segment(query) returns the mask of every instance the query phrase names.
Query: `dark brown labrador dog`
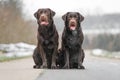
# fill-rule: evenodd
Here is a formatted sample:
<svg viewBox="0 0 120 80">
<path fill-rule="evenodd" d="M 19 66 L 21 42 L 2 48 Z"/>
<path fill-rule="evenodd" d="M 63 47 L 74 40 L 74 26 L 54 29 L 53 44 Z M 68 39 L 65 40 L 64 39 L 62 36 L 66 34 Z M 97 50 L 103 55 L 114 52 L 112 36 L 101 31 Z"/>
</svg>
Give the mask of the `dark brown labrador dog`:
<svg viewBox="0 0 120 80">
<path fill-rule="evenodd" d="M 81 23 L 84 19 L 84 18 L 80 13 L 76 12 L 70 12 L 66 13 L 66 14 L 62 16 L 62 18 L 64 21 L 65 25 L 64 30 L 62 34 L 62 48 L 60 49 L 61 57 L 60 55 L 58 60 L 60 61 L 58 61 L 61 68 L 63 66 L 63 68 L 69 69 L 70 68 L 84 69 L 84 66 L 82 65 L 84 58 L 84 52 L 82 48 L 83 38 L 84 40 L 83 33 L 81 27 Z M 64 58 L 62 61 L 61 58 L 64 57 Z M 62 65 L 64 64 L 64 66 Z"/>
<path fill-rule="evenodd" d="M 35 50 L 34 51 L 33 55 L 33 59 L 35 63 L 34 68 L 50 68 L 48 69 L 52 68 L 52 69 L 56 68 L 56 57 L 58 46 L 58 33 L 55 26 L 53 19 L 53 17 L 55 14 L 55 12 L 48 8 L 44 8 L 46 9 L 39 9 L 34 15 L 37 20 L 38 26 L 37 40 L 38 40 L 37 46 Z"/>
</svg>

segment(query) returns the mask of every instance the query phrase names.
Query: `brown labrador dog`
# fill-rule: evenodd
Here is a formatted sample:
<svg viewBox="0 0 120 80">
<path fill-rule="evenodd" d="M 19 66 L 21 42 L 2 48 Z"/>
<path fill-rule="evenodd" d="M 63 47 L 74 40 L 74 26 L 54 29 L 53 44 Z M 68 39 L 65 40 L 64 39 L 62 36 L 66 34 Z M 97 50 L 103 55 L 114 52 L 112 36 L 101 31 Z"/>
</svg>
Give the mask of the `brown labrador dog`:
<svg viewBox="0 0 120 80">
<path fill-rule="evenodd" d="M 61 68 L 62 67 L 66 69 L 70 69 L 68 68 L 72 69 L 74 68 L 79 69 L 83 69 L 85 68 L 82 64 L 84 60 L 84 52 L 82 48 L 83 39 L 84 39 L 83 33 L 81 27 L 81 23 L 84 19 L 84 18 L 80 13 L 76 12 L 70 12 L 66 13 L 66 14 L 62 16 L 63 21 L 64 19 L 64 23 L 65 25 L 64 30 L 62 34 L 62 49 L 61 47 L 60 52 L 61 56 L 60 54 L 58 61 Z M 61 60 L 62 57 L 63 57 L 65 58 Z"/>
<path fill-rule="evenodd" d="M 37 20 L 38 26 L 37 40 L 38 40 L 37 46 L 34 51 L 33 55 L 33 59 L 35 63 L 36 64 L 32 67 L 37 68 L 50 68 L 48 69 L 52 68 L 52 69 L 56 68 L 56 57 L 58 46 L 58 33 L 56 29 L 56 27 L 53 20 L 53 16 L 55 15 L 55 12 L 48 8 L 44 8 L 46 9 L 38 9 L 37 13 L 36 11 L 34 15 Z"/>
</svg>

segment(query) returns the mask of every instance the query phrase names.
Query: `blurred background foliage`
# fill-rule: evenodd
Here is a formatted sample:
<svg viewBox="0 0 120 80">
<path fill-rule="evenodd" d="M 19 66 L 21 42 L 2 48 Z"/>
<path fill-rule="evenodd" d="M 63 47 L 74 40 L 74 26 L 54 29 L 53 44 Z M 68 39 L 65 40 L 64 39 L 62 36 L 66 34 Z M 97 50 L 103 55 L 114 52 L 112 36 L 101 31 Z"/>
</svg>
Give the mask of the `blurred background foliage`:
<svg viewBox="0 0 120 80">
<path fill-rule="evenodd" d="M 23 6 L 22 0 L 0 0 L 0 43 L 11 43 L 24 42 L 32 44 L 36 44 L 37 42 L 36 33 L 37 35 L 37 26 L 36 21 L 32 19 L 27 20 L 26 21 L 25 16 L 22 11 L 24 7 Z M 84 40 L 83 47 L 86 49 L 90 49 L 99 48 L 112 51 L 120 51 L 120 14 L 116 13 L 112 14 L 96 15 L 87 15 L 86 14 L 85 19 L 82 23 L 82 26 L 85 38 Z M 64 25 L 62 20 L 61 17 L 54 17 L 56 26 L 57 24 L 57 29 L 59 33 L 61 39 L 61 34 L 63 30 Z M 95 31 L 96 29 L 98 32 L 99 33 L 94 33 Z M 90 31 L 93 33 L 88 33 Z M 112 30 L 112 32 L 108 31 L 111 30 Z M 26 15 L 28 14 L 26 13 L 25 13 Z"/>
<path fill-rule="evenodd" d="M 23 17 L 22 11 L 22 7 L 23 5 L 21 0 L 1 0 L 0 3 L 0 43 L 12 43 L 21 42 L 34 43 L 36 42 L 35 38 L 36 34 L 34 33 L 36 28 L 32 25 L 30 20 L 28 21 L 26 21 Z"/>
</svg>

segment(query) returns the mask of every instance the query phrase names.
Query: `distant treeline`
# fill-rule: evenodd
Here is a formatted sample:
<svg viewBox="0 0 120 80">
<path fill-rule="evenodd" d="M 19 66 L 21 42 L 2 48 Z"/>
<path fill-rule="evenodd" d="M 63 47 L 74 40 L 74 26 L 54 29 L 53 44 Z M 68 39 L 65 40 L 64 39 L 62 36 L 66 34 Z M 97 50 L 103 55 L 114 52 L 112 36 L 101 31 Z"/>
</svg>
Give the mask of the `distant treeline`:
<svg viewBox="0 0 120 80">
<path fill-rule="evenodd" d="M 22 7 L 23 5 L 21 0 L 0 0 L 0 43 L 11 43 L 24 42 L 29 43 L 36 44 L 37 25 L 35 19 L 34 21 L 32 20 L 26 21 L 22 13 Z M 83 31 L 87 29 L 87 30 L 91 30 L 96 29 L 100 30 L 100 29 L 108 31 L 106 30 L 109 29 L 120 29 L 120 14 L 106 14 L 104 15 L 92 15 L 85 16 L 85 20 L 81 23 Z M 104 33 L 102 34 L 96 34 L 98 35 L 90 34 L 85 34 L 84 47 L 84 48 L 88 49 L 99 48 L 114 51 L 120 51 L 120 34 L 108 34 Z M 63 20 L 62 21 L 61 17 L 54 17 L 55 22 L 57 29 L 60 35 L 62 33 L 64 25 Z M 61 39 L 61 36 L 60 37 Z"/>
<path fill-rule="evenodd" d="M 90 16 L 90 15 L 85 17 L 85 21 L 83 23 L 83 28 L 86 29 L 105 29 L 112 28 L 116 29 L 114 28 L 120 29 L 120 14 L 116 13 L 117 14 L 107 14 L 103 15 L 99 16 L 101 15 L 95 16 L 94 15 Z"/>
<path fill-rule="evenodd" d="M 120 51 L 120 34 L 115 34 L 117 35 L 111 34 L 100 34 L 96 35 L 85 35 L 85 37 L 83 45 L 85 49 L 93 49 L 98 48 L 107 50 L 112 51 Z"/>
<path fill-rule="evenodd" d="M 85 16 L 85 18 L 83 22 L 80 24 L 82 24 L 82 28 L 85 29 L 108 29 L 109 28 L 120 29 L 120 14 L 116 13 L 117 14 L 113 13 L 115 14 L 111 14 L 99 15 L 91 15 Z M 62 30 L 63 28 L 63 19 L 62 21 L 61 17 L 57 17 L 59 18 L 55 18 L 55 21 L 59 30 Z"/>
<path fill-rule="evenodd" d="M 22 0 L 0 0 L 0 43 L 13 43 L 22 42 L 35 43 L 36 41 L 35 36 L 36 36 L 35 32 L 37 27 L 34 27 L 32 23 L 32 21 L 25 21 L 22 13 L 22 7 L 23 5 Z"/>
</svg>

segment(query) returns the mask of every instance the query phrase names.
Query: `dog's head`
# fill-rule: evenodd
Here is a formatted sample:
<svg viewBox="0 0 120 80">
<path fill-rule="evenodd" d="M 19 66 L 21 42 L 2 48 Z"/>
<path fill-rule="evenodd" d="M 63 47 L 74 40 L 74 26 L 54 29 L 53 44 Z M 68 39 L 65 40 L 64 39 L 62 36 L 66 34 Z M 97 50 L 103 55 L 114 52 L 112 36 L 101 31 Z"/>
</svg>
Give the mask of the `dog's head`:
<svg viewBox="0 0 120 80">
<path fill-rule="evenodd" d="M 68 12 L 62 16 L 63 21 L 64 19 L 65 25 L 69 30 L 76 30 L 79 26 L 80 28 L 80 21 L 81 23 L 84 19 L 84 18 L 80 13 L 76 12 Z"/>
<path fill-rule="evenodd" d="M 48 8 L 44 8 L 42 9 L 38 9 L 38 11 L 34 13 L 34 15 L 37 20 L 39 25 L 42 26 L 47 26 L 51 25 L 52 21 L 53 21 L 53 17 L 55 14 L 55 12 Z"/>
</svg>

